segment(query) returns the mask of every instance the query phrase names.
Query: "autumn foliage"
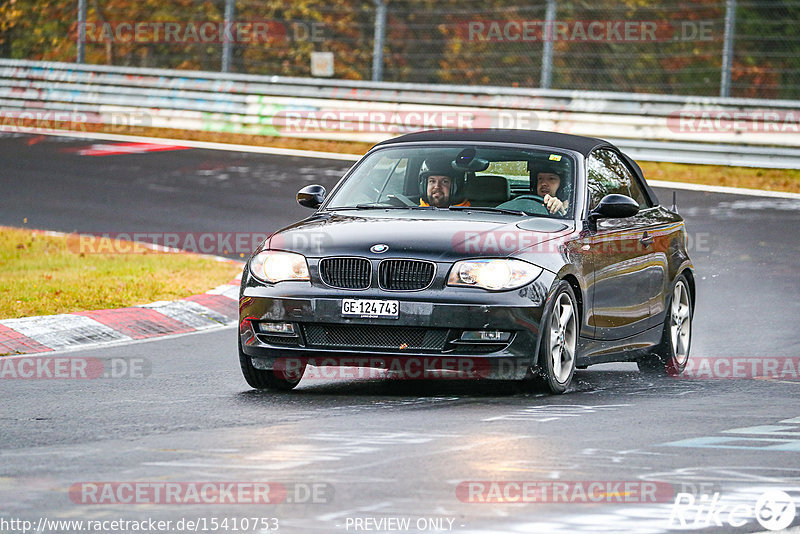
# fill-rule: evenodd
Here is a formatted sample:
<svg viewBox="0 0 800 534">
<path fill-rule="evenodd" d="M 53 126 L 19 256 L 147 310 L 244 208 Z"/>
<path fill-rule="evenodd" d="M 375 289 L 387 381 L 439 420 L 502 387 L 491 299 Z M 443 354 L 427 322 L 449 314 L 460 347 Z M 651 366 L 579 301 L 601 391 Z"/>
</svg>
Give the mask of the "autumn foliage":
<svg viewBox="0 0 800 534">
<path fill-rule="evenodd" d="M 556 2 L 556 20 L 567 28 L 602 27 L 629 21 L 654 25 L 658 39 L 646 40 L 561 38 L 553 40 L 551 88 L 674 94 L 717 95 L 719 91 L 726 3 L 722 0 L 603 0 L 596 2 Z M 545 39 L 506 39 L 501 33 L 470 39 L 469 24 L 498 25 L 545 21 L 545 0 L 388 0 L 383 80 L 400 82 L 506 86 L 535 88 L 541 85 Z M 371 79 L 375 14 L 374 0 L 236 0 L 235 21 L 266 21 L 270 28 L 270 39 L 232 43 L 232 72 L 309 77 L 312 51 L 334 52 L 336 79 Z M 800 6 L 795 3 L 754 0 L 737 4 L 731 96 L 800 99 L 800 39 L 796 30 L 800 17 Z M 0 4 L 0 57 L 42 60 L 75 61 L 79 31 L 76 0 L 7 0 Z M 220 70 L 223 44 L 218 40 L 187 39 L 182 41 L 92 39 L 86 43 L 86 63 L 216 71 Z M 87 20 L 94 28 L 146 21 L 186 25 L 224 22 L 225 1 L 171 0 L 87 0 Z"/>
</svg>

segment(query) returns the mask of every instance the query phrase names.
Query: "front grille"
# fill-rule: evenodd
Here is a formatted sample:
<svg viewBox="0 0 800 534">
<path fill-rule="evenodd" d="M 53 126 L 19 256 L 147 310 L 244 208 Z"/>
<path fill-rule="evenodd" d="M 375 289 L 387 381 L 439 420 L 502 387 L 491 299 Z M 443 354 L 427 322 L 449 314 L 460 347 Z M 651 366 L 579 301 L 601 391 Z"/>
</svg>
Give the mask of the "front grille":
<svg viewBox="0 0 800 534">
<path fill-rule="evenodd" d="M 414 260 L 395 259 L 382 261 L 379 268 L 379 277 L 380 287 L 387 290 L 419 290 L 428 287 L 432 282 L 435 270 L 435 265 L 429 262 Z"/>
<path fill-rule="evenodd" d="M 365 289 L 370 286 L 371 274 L 371 265 L 368 260 L 361 258 L 327 258 L 321 260 L 319 266 L 320 277 L 327 285 L 338 288 L 347 289 Z"/>
<path fill-rule="evenodd" d="M 348 348 L 394 350 L 426 350 L 439 351 L 443 350 L 447 339 L 448 329 L 434 329 L 430 328 L 372 325 L 301 324 L 308 347 L 319 348 Z"/>
</svg>

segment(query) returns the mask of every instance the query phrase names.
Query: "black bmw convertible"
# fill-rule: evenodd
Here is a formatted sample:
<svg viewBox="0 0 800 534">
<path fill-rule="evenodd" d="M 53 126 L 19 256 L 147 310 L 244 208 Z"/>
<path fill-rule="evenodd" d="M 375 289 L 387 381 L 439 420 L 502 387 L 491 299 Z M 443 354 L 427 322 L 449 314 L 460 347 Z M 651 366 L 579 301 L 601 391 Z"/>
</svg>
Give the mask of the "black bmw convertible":
<svg viewBox="0 0 800 534">
<path fill-rule="evenodd" d="M 576 368 L 612 361 L 635 361 L 643 372 L 680 374 L 688 362 L 695 295 L 695 281 L 683 218 L 660 204 L 637 164 L 612 144 L 599 139 L 547 132 L 512 130 L 415 132 L 377 144 L 357 162 L 328 194 L 322 186 L 307 186 L 298 192 L 297 202 L 316 211 L 311 216 L 272 235 L 248 258 L 240 289 L 239 358 L 244 378 L 253 388 L 283 390 L 295 388 L 308 368 L 349 367 L 379 369 L 409 378 L 472 378 L 532 381 L 558 394 L 568 390 Z"/>
</svg>

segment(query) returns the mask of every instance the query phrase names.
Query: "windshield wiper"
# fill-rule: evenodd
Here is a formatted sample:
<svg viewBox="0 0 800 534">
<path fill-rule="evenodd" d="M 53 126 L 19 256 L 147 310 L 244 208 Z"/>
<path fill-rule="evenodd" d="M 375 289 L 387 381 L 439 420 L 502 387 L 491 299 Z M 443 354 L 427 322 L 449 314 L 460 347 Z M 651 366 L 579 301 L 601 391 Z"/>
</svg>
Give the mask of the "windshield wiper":
<svg viewBox="0 0 800 534">
<path fill-rule="evenodd" d="M 409 205 L 395 206 L 397 205 L 385 205 L 374 203 L 357 204 L 355 209 L 431 209 L 427 206 Z"/>
<path fill-rule="evenodd" d="M 377 209 L 431 209 L 433 208 L 422 206 L 402 206 L 386 205 L 370 203 L 366 203 L 353 206 L 329 207 L 325 209 L 328 210 L 334 211 L 345 210 Z"/>
<path fill-rule="evenodd" d="M 468 210 L 483 211 L 501 213 L 513 215 L 524 216 L 529 216 L 526 212 L 518 210 L 514 210 L 502 208 L 490 207 L 461 206 L 450 206 L 449 209 L 452 210 Z"/>
</svg>

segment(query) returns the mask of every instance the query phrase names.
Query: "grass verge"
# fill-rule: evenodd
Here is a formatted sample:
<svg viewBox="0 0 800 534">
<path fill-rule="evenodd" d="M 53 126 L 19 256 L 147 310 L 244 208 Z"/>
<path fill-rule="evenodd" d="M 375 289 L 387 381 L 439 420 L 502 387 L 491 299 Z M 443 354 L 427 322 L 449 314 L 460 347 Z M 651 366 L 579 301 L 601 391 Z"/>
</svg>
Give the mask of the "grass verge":
<svg viewBox="0 0 800 534">
<path fill-rule="evenodd" d="M 0 227 L 0 319 L 66 313 L 99 309 L 117 308 L 164 300 L 172 300 L 200 293 L 232 280 L 241 269 L 238 265 L 189 254 L 163 253 L 140 247 L 123 246 L 115 250 L 130 249 L 133 253 L 82 254 L 77 235 L 53 236 L 25 229 Z"/>
<path fill-rule="evenodd" d="M 638 161 L 646 179 L 670 181 L 709 185 L 736 187 L 752 189 L 800 193 L 800 170 L 792 169 L 768 169 L 706 165 L 695 165 L 671 163 L 645 162 Z"/>
</svg>

